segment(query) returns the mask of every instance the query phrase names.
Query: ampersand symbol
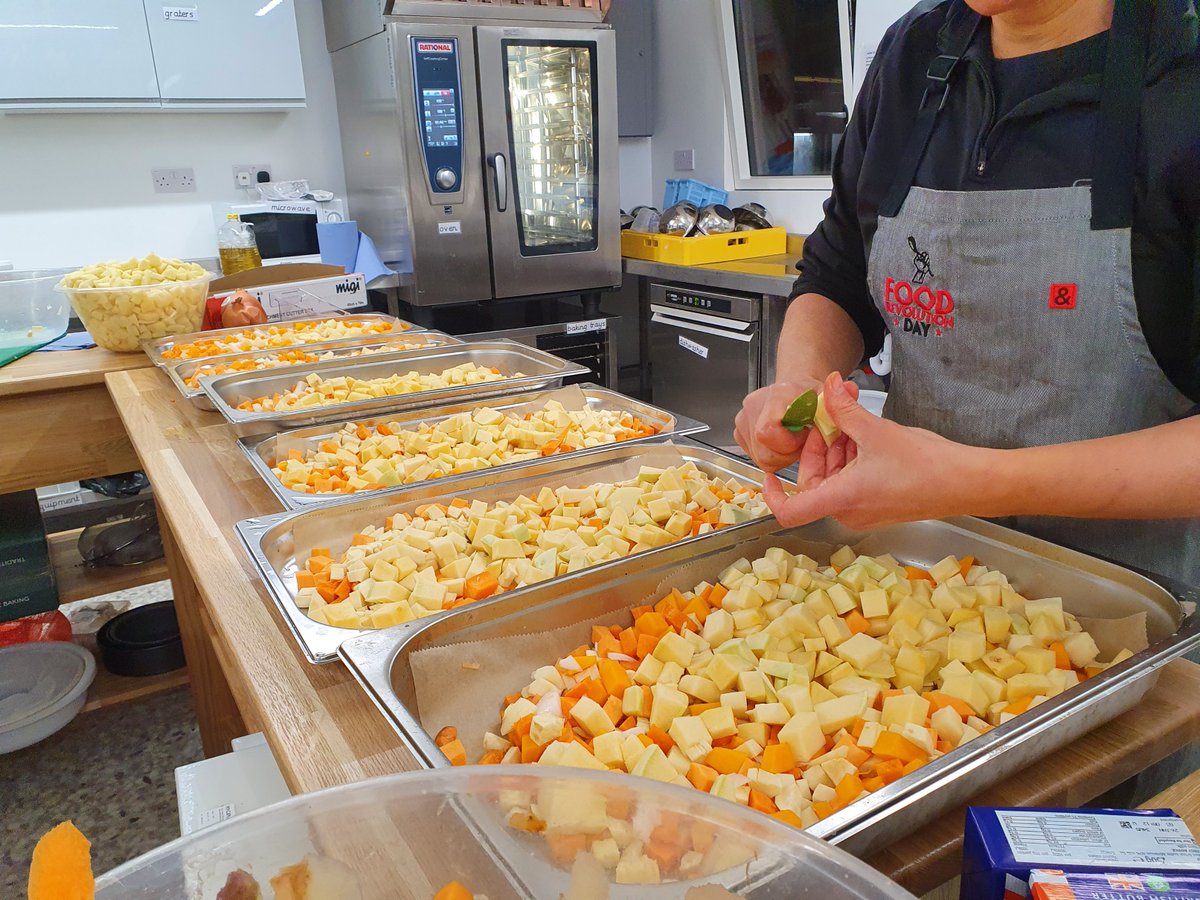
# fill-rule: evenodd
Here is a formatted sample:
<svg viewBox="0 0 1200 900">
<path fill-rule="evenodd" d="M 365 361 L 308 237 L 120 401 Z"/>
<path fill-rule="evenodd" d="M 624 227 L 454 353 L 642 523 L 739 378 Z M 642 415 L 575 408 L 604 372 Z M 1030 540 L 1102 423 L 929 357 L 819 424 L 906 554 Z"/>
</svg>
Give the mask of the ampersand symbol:
<svg viewBox="0 0 1200 900">
<path fill-rule="evenodd" d="M 1074 309 L 1076 305 L 1077 285 L 1073 283 L 1057 283 L 1050 286 L 1048 305 L 1050 309 Z"/>
</svg>

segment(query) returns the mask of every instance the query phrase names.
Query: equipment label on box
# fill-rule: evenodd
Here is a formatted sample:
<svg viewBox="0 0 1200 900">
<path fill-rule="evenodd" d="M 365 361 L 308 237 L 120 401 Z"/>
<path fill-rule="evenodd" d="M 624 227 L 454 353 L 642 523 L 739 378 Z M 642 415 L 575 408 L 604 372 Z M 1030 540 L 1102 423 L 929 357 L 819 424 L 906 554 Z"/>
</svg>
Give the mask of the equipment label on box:
<svg viewBox="0 0 1200 900">
<path fill-rule="evenodd" d="M 1008 841 L 1014 861 L 1025 864 L 1118 866 L 1125 868 L 1148 867 L 1182 869 L 1200 869 L 1200 848 L 1181 819 L 1174 818 L 1029 811 L 996 811 L 997 819 Z"/>
<path fill-rule="evenodd" d="M 571 335 L 607 330 L 607 323 L 606 319 L 595 319 L 590 320 L 568 323 L 564 325 L 564 334 Z"/>
<path fill-rule="evenodd" d="M 708 359 L 709 349 L 705 346 L 689 339 L 683 336 L 679 336 L 678 340 L 679 346 L 705 359 Z"/>
<path fill-rule="evenodd" d="M 193 6 L 189 7 L 175 6 L 162 6 L 164 19 L 168 21 L 198 21 L 198 16 L 197 7 Z"/>
<path fill-rule="evenodd" d="M 198 817 L 198 827 L 202 828 L 219 823 L 231 818 L 235 815 L 234 804 L 227 803 L 202 811 Z"/>
</svg>

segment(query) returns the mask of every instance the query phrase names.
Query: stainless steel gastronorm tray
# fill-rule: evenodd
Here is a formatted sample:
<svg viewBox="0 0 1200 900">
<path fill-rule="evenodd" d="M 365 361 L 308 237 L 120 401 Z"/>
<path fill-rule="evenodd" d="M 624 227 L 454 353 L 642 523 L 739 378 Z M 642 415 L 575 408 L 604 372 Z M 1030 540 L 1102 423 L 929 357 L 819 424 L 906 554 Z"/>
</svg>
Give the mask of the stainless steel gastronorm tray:
<svg viewBox="0 0 1200 900">
<path fill-rule="evenodd" d="M 309 660 L 317 664 L 333 661 L 342 642 L 369 630 L 341 628 L 312 621 L 295 603 L 297 559 L 296 531 L 303 532 L 301 554 L 318 544 L 340 554 L 364 526 L 382 523 L 387 516 L 448 497 L 440 480 L 384 496 L 244 520 L 234 526 L 264 585 Z M 489 503 L 537 493 L 541 487 L 583 487 L 602 478 L 607 481 L 636 477 L 645 454 L 667 446 L 678 450 L 683 462 L 692 462 L 708 475 L 725 479 L 734 478 L 747 485 L 760 486 L 763 475 L 758 469 L 724 453 L 683 439 L 670 445 L 622 445 L 601 449 L 573 459 L 552 457 L 516 470 L 492 469 L 456 481 L 452 496 L 470 501 L 477 499 Z M 627 576 L 663 549 L 659 548 L 584 570 L 608 573 L 608 577 Z M 485 600 L 453 611 L 440 613 L 417 621 L 467 614 L 496 600 Z M 579 573 L 548 580 L 535 587 L 542 597 L 546 585 L 562 591 Z M 682 540 L 668 547 L 683 547 L 692 552 L 714 537 L 710 534 Z M 497 595 L 518 605 L 536 589 L 531 586 Z M 720 529 L 720 535 L 747 528 L 750 524 Z M 405 623 L 390 631 L 410 631 L 415 623 Z M 620 473 L 613 477 L 611 466 L 618 466 Z"/>
<path fill-rule="evenodd" d="M 286 487 L 272 471 L 281 443 L 304 452 L 315 449 L 320 442 L 334 436 L 348 420 L 338 420 L 329 423 L 267 435 L 249 436 L 238 441 L 252 466 L 287 510 L 398 493 L 422 486 L 421 482 L 373 491 L 350 494 L 307 494 Z M 679 416 L 595 385 L 579 385 L 589 409 L 596 411 L 624 411 L 658 427 L 660 432 L 649 437 L 554 455 L 555 460 L 571 459 L 611 447 L 660 442 L 675 437 L 706 431 L 707 425 L 690 418 Z M 349 420 L 350 424 L 383 420 L 410 428 L 436 424 L 459 414 L 473 412 L 481 406 L 480 402 L 472 400 L 428 409 L 386 413 L 365 419 Z M 496 397 L 486 403 L 489 408 L 504 412 L 524 407 L 531 409 L 539 408 L 556 393 L 552 390 L 520 393 Z M 437 478 L 437 485 L 447 492 L 460 481 L 480 472 Z M 484 471 L 509 471 L 544 461 L 537 459 L 498 466 Z"/>
<path fill-rule="evenodd" d="M 928 567 L 948 554 L 972 556 L 1007 575 L 1018 590 L 1031 597 L 1061 596 L 1068 611 L 1094 617 L 1115 618 L 1145 611 L 1149 648 L 846 808 L 808 829 L 860 856 L 893 843 L 952 807 L 962 804 L 982 790 L 1134 706 L 1153 685 L 1162 665 L 1200 646 L 1200 614 L 1186 615 L 1180 600 L 1197 598 L 1195 590 L 1164 579 L 1150 577 L 983 521 L 965 518 L 890 526 L 867 535 L 848 531 L 830 520 L 781 532 L 773 519 L 711 536 L 700 546 L 670 545 L 649 558 L 616 570 L 587 569 L 565 584 L 525 591 L 521 597 L 502 595 L 490 603 L 465 608 L 459 615 L 416 622 L 410 628 L 369 633 L 344 643 L 339 654 L 418 759 L 432 768 L 448 764 L 421 723 L 421 711 L 414 691 L 410 657 L 424 648 L 470 642 L 485 642 L 521 634 L 546 632 L 612 614 L 615 622 L 681 567 L 692 566 L 699 579 L 714 579 L 724 566 L 740 557 L 755 558 L 774 545 L 815 556 L 828 546 L 862 543 L 865 552 L 889 552 L 902 563 Z M 582 623 L 577 631 L 569 628 L 548 640 L 543 657 L 530 661 L 530 670 L 558 658 L 589 637 L 590 627 Z M 500 697 L 523 686 L 493 681 L 477 693 L 481 722 L 494 718 Z"/>
<path fill-rule="evenodd" d="M 144 342 L 142 346 L 147 355 L 156 366 L 164 367 L 175 364 L 176 360 L 164 358 L 162 354 L 178 344 L 184 344 L 200 340 L 210 340 L 238 333 L 245 330 L 246 326 L 175 335 Z M 386 323 L 391 325 L 391 334 L 417 332 L 427 330 L 412 323 L 384 314 L 369 313 L 365 314 L 331 315 L 291 319 L 273 323 L 267 323 L 266 327 L 273 325 L 294 325 L 306 323 L 317 323 L 333 319 L 339 319 L 348 323 L 359 322 Z M 319 346 L 328 342 L 314 342 L 309 344 L 299 345 L 307 348 Z M 193 361 L 210 360 L 216 357 L 194 357 Z M 217 356 L 226 356 L 231 354 L 220 354 Z"/>
<path fill-rule="evenodd" d="M 520 390 L 560 386 L 565 378 L 586 374 L 589 369 L 537 349 L 511 341 L 499 340 L 420 350 L 299 365 L 281 369 L 225 375 L 204 381 L 203 388 L 215 406 L 232 424 L 265 423 L 272 425 L 303 425 L 389 411 L 430 407 L 466 397 L 483 398 Z M 433 374 L 467 363 L 496 368 L 503 374 L 521 373 L 521 377 L 508 377 L 496 381 L 277 412 L 253 412 L 237 409 L 238 404 L 250 399 L 284 392 L 311 373 L 330 378 L 345 375 L 363 379 L 382 378 L 399 373 Z"/>
<path fill-rule="evenodd" d="M 384 353 L 389 345 L 402 343 L 407 346 L 397 346 L 391 352 L 402 352 L 444 346 L 460 345 L 464 343 L 461 339 L 435 331 L 391 333 L 369 337 L 349 338 L 333 341 L 319 342 L 297 347 L 251 351 L 193 360 L 171 360 L 163 369 L 180 393 L 200 409 L 215 410 L 214 404 L 201 387 L 190 387 L 186 381 L 201 367 L 255 359 L 288 350 L 302 350 L 307 353 L 330 354 L 332 359 L 354 358 L 355 352 L 371 348 Z M 282 371 L 295 367 L 286 365 L 258 371 Z M 202 376 L 203 380 L 220 376 Z"/>
</svg>

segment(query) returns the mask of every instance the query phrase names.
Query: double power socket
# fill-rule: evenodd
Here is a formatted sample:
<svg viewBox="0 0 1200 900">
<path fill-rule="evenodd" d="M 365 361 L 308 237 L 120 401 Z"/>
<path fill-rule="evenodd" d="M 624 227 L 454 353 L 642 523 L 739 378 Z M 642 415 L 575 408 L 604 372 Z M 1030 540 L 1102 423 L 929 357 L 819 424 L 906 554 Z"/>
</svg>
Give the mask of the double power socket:
<svg viewBox="0 0 1200 900">
<path fill-rule="evenodd" d="M 192 193 L 197 191 L 194 169 L 189 167 L 179 168 L 156 168 L 151 170 L 154 192 L 159 194 L 176 193 Z M 260 172 L 265 173 L 270 181 L 270 164 L 239 164 L 233 166 L 234 185 L 239 188 L 252 188 L 259 183 L 258 178 Z"/>
</svg>

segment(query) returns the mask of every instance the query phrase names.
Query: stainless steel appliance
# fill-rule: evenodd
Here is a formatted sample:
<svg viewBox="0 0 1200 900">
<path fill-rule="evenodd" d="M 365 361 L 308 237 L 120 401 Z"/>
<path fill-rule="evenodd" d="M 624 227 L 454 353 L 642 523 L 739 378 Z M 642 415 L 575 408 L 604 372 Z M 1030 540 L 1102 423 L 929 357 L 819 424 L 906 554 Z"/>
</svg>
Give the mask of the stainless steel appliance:
<svg viewBox="0 0 1200 900">
<path fill-rule="evenodd" d="M 775 347 L 786 306 L 786 298 L 699 290 L 688 286 L 655 283 L 650 286 L 650 325 L 651 395 L 653 402 L 709 424 L 710 430 L 696 438 L 721 449 L 738 451 L 733 435 L 734 419 L 746 395 L 774 378 Z"/>
<path fill-rule="evenodd" d="M 591 291 L 620 285 L 614 34 L 592 10 L 390 0 L 384 16 L 378 4 L 327 2 L 323 6 L 335 80 L 351 217 L 374 239 L 386 263 L 412 276 L 401 280 L 401 300 L 420 306 Z"/>
</svg>

